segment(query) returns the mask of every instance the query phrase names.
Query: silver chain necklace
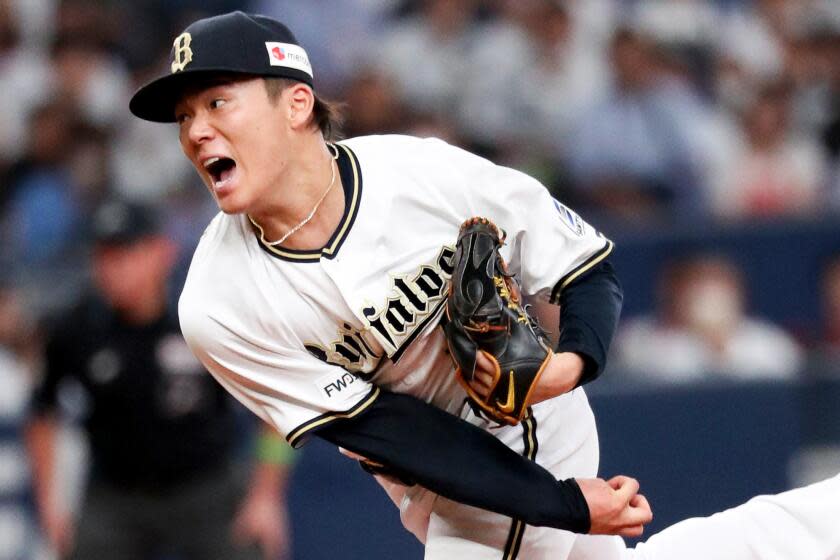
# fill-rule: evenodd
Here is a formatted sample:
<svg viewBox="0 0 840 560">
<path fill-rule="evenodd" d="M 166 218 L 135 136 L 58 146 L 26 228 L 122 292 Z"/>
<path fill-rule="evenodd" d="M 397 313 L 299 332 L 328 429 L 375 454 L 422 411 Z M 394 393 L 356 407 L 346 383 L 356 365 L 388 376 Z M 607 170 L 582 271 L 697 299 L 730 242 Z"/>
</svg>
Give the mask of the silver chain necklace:
<svg viewBox="0 0 840 560">
<path fill-rule="evenodd" d="M 254 220 L 249 215 L 249 221 L 259 230 L 261 241 L 268 246 L 276 246 L 281 244 L 292 235 L 298 231 L 312 219 L 323 201 L 334 185 L 336 174 L 336 169 L 337 165 L 333 162 L 338 159 L 338 149 L 334 147 L 335 152 L 330 161 L 331 173 L 331 179 L 326 189 L 305 218 L 287 232 L 278 240 L 270 242 L 265 239 L 263 228 Z M 328 143 L 328 149 L 331 147 Z"/>
</svg>

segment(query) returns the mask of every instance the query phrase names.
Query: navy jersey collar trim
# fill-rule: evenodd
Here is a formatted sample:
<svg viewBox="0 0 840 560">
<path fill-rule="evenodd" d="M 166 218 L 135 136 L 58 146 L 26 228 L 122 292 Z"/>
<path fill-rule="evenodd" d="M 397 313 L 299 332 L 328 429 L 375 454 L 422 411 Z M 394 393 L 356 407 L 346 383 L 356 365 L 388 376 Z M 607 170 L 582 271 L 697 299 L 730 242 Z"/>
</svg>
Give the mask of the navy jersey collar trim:
<svg viewBox="0 0 840 560">
<path fill-rule="evenodd" d="M 337 163 L 344 192 L 345 206 L 343 214 L 338 226 L 325 246 L 316 250 L 297 250 L 267 245 L 257 236 L 257 240 L 261 248 L 272 256 L 284 260 L 295 262 L 317 262 L 322 258 L 331 259 L 335 257 L 348 236 L 357 216 L 361 199 L 362 185 L 362 179 L 361 170 L 355 153 L 349 148 L 342 144 L 335 144 L 334 146 L 338 154 Z"/>
</svg>

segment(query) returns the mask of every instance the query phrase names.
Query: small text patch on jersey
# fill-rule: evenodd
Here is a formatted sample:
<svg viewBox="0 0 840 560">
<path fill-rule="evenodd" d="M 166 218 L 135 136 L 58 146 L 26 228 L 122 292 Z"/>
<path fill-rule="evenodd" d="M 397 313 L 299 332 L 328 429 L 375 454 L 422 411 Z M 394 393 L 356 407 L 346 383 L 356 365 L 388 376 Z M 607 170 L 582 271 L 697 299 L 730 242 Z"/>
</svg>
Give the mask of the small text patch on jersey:
<svg viewBox="0 0 840 560">
<path fill-rule="evenodd" d="M 272 66 L 281 66 L 300 70 L 311 76 L 313 75 L 312 69 L 307 54 L 303 48 L 295 44 L 275 42 L 265 42 L 268 55 L 269 64 Z"/>
<path fill-rule="evenodd" d="M 554 204 L 560 216 L 562 222 L 575 234 L 580 237 L 584 236 L 584 222 L 580 216 L 555 199 L 553 199 Z"/>
<path fill-rule="evenodd" d="M 338 396 L 345 390 L 354 383 L 357 379 L 355 375 L 346 371 L 339 371 L 321 377 L 315 382 L 321 392 L 328 398 L 333 398 Z"/>
</svg>

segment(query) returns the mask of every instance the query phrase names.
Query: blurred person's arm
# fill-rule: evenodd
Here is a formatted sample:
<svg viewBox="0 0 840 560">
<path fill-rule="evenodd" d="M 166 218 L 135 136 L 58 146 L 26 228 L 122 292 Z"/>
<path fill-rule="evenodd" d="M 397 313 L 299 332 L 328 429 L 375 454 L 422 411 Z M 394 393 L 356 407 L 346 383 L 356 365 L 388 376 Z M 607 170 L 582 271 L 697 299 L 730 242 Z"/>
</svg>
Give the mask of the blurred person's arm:
<svg viewBox="0 0 840 560">
<path fill-rule="evenodd" d="M 29 455 L 33 482 L 33 488 L 41 527 L 52 549 L 60 556 L 66 555 L 71 550 L 73 533 L 72 518 L 68 508 L 61 500 L 61 494 L 56 487 L 56 463 L 59 423 L 53 414 L 39 413 L 29 421 L 26 430 L 26 443 Z"/>
<path fill-rule="evenodd" d="M 74 530 L 72 514 L 67 503 L 63 503 L 58 483 L 57 461 L 61 424 L 58 414 L 58 391 L 59 385 L 65 374 L 64 368 L 68 361 L 64 352 L 64 346 L 60 338 L 50 337 L 45 345 L 42 374 L 36 385 L 31 397 L 28 420 L 26 425 L 25 436 L 32 478 L 33 489 L 40 525 L 44 535 L 53 551 L 62 557 L 71 551 Z"/>
<path fill-rule="evenodd" d="M 287 505 L 287 487 L 295 452 L 282 437 L 267 426 L 263 424 L 256 439 L 255 461 L 253 466 L 249 486 L 233 524 L 233 535 L 236 542 L 244 544 L 254 542 L 258 544 L 267 560 L 273 560 L 289 558 L 291 541 Z"/>
</svg>

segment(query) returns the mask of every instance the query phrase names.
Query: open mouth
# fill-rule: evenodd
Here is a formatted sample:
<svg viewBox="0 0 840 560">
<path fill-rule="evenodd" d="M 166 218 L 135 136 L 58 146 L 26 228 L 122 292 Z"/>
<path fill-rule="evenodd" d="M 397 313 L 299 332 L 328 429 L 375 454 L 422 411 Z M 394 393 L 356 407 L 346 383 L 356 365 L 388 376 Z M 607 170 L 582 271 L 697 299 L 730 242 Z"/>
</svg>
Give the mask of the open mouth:
<svg viewBox="0 0 840 560">
<path fill-rule="evenodd" d="M 214 187 L 218 188 L 224 185 L 231 177 L 236 166 L 236 163 L 233 159 L 225 157 L 213 157 L 204 162 L 204 166 L 210 176 Z"/>
</svg>

